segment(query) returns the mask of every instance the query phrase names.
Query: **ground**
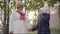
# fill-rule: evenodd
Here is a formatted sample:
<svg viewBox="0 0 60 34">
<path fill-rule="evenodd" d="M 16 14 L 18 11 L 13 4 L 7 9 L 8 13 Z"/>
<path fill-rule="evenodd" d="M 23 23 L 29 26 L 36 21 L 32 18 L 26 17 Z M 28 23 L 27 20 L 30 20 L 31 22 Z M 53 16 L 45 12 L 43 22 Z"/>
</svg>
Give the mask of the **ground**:
<svg viewBox="0 0 60 34">
<path fill-rule="evenodd" d="M 50 28 L 51 32 L 51 34 L 60 34 L 60 29 Z M 35 32 L 28 32 L 28 34 L 37 34 L 37 31 L 33 31 Z M 2 34 L 2 32 L 0 32 L 0 34 Z"/>
<path fill-rule="evenodd" d="M 60 34 L 60 29 L 50 28 L 51 34 Z M 37 34 L 37 31 L 33 31 L 35 32 L 30 32 L 27 34 Z"/>
</svg>

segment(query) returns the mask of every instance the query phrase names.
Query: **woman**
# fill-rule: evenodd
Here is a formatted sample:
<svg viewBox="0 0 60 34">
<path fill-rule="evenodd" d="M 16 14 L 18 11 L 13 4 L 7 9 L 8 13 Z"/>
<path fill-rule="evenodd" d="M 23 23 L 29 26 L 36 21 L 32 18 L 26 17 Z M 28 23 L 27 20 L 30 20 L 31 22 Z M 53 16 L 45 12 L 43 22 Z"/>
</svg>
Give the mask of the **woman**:
<svg viewBox="0 0 60 34">
<path fill-rule="evenodd" d="M 20 33 L 26 34 L 27 32 L 27 28 L 29 28 L 28 24 L 29 25 L 28 21 L 29 22 L 24 12 L 23 11 L 23 6 L 24 6 L 21 2 L 17 2 L 17 9 L 14 11 L 12 13 L 10 17 L 9 29 L 9 33 L 12 34 L 22 34 Z"/>
</svg>

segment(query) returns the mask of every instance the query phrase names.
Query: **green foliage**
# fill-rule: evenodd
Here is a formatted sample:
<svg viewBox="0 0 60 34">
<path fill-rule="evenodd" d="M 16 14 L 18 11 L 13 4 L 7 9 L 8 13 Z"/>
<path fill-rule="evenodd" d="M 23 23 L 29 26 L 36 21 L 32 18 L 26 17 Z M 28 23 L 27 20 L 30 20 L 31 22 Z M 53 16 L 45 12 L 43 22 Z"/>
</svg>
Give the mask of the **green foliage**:
<svg viewBox="0 0 60 34">
<path fill-rule="evenodd" d="M 57 0 L 52 0 L 48 1 L 48 3 L 49 6 L 55 6 L 53 5 L 59 1 Z"/>
<path fill-rule="evenodd" d="M 31 1 L 27 0 L 26 1 L 26 9 L 29 10 L 34 10 L 38 9 L 43 6 L 43 4 L 42 0 L 29 0 Z"/>
<path fill-rule="evenodd" d="M 18 1 L 25 1 L 25 9 L 28 10 L 35 10 L 40 8 L 44 6 L 44 4 L 42 0 L 17 0 Z M 58 0 L 43 0 L 49 3 L 48 4 L 49 6 L 53 6 Z M 11 4 L 10 10 L 14 8 L 16 8 L 16 0 L 15 0 L 9 0 L 13 2 L 10 2 L 10 6 Z M 9 1 L 6 0 L 6 3 L 5 3 L 1 1 L 0 1 L 0 5 L 1 9 L 5 10 L 4 9 L 5 6 L 3 5 L 1 5 L 1 3 L 5 4 L 7 9 L 7 2 Z"/>
<path fill-rule="evenodd" d="M 3 5 L 1 4 L 4 2 L 0 1 L 0 8 L 3 9 Z"/>
<path fill-rule="evenodd" d="M 41 0 L 26 0 L 26 9 L 29 10 L 35 10 L 40 8 L 44 6 L 44 2 Z M 48 3 L 49 6 L 54 6 L 55 2 L 56 4 L 58 0 L 43 0 Z"/>
</svg>

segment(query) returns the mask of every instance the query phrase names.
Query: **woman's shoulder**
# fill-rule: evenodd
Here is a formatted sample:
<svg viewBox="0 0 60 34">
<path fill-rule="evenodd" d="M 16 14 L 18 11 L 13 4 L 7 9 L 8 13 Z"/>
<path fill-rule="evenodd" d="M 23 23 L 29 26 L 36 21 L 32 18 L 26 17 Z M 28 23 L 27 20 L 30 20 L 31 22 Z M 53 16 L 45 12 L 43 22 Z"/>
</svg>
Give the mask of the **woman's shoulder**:
<svg viewBox="0 0 60 34">
<path fill-rule="evenodd" d="M 14 10 L 11 12 L 15 14 L 16 12 L 16 10 Z"/>
</svg>

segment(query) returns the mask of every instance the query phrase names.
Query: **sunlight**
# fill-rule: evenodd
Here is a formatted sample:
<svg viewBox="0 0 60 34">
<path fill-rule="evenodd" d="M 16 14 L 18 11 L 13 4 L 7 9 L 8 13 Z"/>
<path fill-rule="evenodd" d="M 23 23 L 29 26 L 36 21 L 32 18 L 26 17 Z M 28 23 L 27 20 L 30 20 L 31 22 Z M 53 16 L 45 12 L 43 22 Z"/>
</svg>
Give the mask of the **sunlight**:
<svg viewBox="0 0 60 34">
<path fill-rule="evenodd" d="M 30 11 L 28 14 L 28 18 L 30 21 L 30 25 L 33 25 L 34 13 L 34 11 Z"/>
<path fill-rule="evenodd" d="M 33 25 L 33 21 L 31 19 L 30 24 Z"/>
<path fill-rule="evenodd" d="M 49 13 L 51 14 L 55 14 L 57 11 L 53 12 Z"/>
<path fill-rule="evenodd" d="M 2 24 L 2 21 L 0 19 L 0 24 Z"/>
<path fill-rule="evenodd" d="M 31 10 L 28 14 L 28 18 L 31 19 L 33 19 L 34 15 L 34 12 L 32 11 Z"/>
</svg>

